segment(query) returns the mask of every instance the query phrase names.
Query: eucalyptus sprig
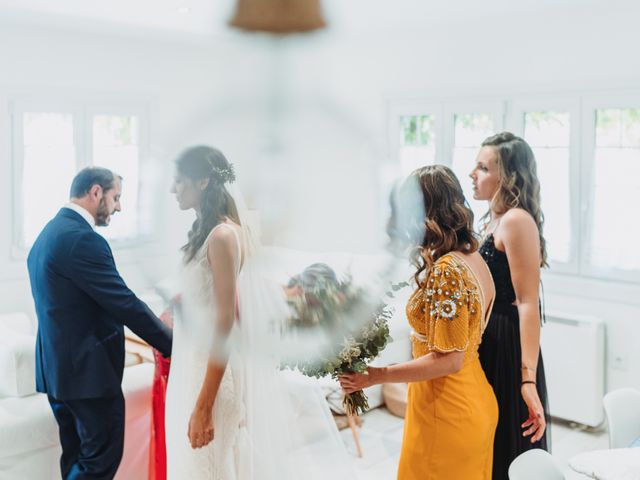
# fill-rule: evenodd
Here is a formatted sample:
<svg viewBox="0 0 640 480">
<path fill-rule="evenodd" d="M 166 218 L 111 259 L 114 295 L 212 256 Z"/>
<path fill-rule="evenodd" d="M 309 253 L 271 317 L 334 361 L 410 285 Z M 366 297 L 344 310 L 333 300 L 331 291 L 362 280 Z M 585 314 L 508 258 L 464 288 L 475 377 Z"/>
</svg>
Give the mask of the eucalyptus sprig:
<svg viewBox="0 0 640 480">
<path fill-rule="evenodd" d="M 330 376 L 335 379 L 344 374 L 353 372 L 366 373 L 369 362 L 378 356 L 391 340 L 388 323 L 393 313 L 391 306 L 381 303 L 371 313 L 364 289 L 354 287 L 350 277 L 339 283 L 327 266 L 323 275 L 317 275 L 307 282 L 298 295 L 294 295 L 288 299 L 292 313 L 289 325 L 294 330 L 306 330 L 316 328 L 323 328 L 342 333 L 341 338 L 335 342 L 318 358 L 296 359 L 286 366 L 299 369 L 306 376 L 319 378 Z M 362 391 L 344 395 L 343 404 L 347 415 L 357 415 L 365 412 L 369 408 L 367 396 Z M 366 320 L 362 322 L 362 314 L 368 310 Z M 392 291 L 396 291 L 403 286 L 397 288 L 392 284 Z M 389 291 L 388 296 L 392 297 L 393 293 Z M 304 272 L 299 277 L 304 278 Z"/>
</svg>

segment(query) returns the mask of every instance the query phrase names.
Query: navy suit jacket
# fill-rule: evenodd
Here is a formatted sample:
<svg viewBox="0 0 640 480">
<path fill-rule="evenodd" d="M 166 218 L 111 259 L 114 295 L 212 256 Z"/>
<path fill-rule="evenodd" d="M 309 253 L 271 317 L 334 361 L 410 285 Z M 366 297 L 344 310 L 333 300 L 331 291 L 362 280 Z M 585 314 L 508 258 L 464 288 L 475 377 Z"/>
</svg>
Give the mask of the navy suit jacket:
<svg viewBox="0 0 640 480">
<path fill-rule="evenodd" d="M 111 249 L 106 240 L 95 231 L 79 213 L 64 207 L 45 227 L 36 240 L 28 256 L 28 269 L 38 322 L 38 331 L 36 349 L 36 389 L 61 400 L 107 397 L 120 393 L 124 364 L 124 324 L 167 357 L 171 355 L 171 332 L 128 287 L 117 272 Z"/>
</svg>

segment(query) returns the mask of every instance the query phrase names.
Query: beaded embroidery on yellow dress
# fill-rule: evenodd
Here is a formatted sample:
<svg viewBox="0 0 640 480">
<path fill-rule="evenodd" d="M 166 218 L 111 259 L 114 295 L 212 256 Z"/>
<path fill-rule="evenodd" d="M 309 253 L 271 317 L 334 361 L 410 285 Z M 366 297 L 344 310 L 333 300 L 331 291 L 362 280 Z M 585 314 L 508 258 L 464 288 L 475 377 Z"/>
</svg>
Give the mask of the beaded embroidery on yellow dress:
<svg viewBox="0 0 640 480">
<path fill-rule="evenodd" d="M 434 480 L 438 479 L 491 480 L 493 439 L 498 419 L 498 407 L 493 391 L 486 379 L 478 358 L 478 349 L 488 314 L 477 279 L 464 260 L 456 254 L 448 254 L 438 259 L 427 277 L 425 285 L 412 294 L 406 308 L 407 318 L 414 331 L 412 335 L 413 358 L 417 358 L 433 352 L 465 351 L 463 365 L 458 372 L 444 377 L 410 384 L 402 450 L 398 473 L 398 480 Z"/>
</svg>

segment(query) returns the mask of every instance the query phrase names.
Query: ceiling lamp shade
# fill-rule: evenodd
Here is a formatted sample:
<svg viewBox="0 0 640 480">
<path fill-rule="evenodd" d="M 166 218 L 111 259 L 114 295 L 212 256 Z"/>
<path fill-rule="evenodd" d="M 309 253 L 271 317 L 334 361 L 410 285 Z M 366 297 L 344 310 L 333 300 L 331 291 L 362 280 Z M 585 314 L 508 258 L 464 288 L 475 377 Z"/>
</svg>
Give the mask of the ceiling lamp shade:
<svg viewBox="0 0 640 480">
<path fill-rule="evenodd" d="M 323 28 L 326 24 L 323 18 L 319 0 L 237 0 L 235 13 L 229 24 L 234 27 L 248 31 L 282 34 L 307 32 Z"/>
</svg>

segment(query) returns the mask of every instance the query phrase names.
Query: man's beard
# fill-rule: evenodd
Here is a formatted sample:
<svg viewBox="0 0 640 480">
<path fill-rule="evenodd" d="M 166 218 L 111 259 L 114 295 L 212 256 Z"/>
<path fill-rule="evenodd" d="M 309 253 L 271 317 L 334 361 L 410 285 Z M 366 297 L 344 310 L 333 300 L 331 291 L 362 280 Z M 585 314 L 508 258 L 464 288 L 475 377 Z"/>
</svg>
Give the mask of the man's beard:
<svg viewBox="0 0 640 480">
<path fill-rule="evenodd" d="M 103 197 L 100 201 L 96 214 L 96 226 L 108 226 L 110 218 L 110 213 L 106 205 L 104 198 Z"/>
</svg>

